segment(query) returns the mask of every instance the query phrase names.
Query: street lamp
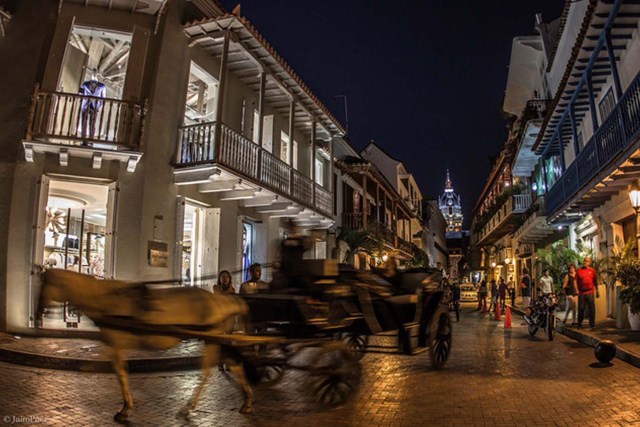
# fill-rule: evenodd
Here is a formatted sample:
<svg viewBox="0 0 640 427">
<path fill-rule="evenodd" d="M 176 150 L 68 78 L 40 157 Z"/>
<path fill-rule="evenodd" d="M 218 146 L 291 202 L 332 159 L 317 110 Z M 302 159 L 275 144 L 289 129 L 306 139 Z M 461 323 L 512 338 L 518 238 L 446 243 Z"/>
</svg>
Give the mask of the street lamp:
<svg viewBox="0 0 640 427">
<path fill-rule="evenodd" d="M 495 268 L 497 264 L 496 263 L 495 261 L 491 263 L 491 267 L 494 268 Z"/>
<path fill-rule="evenodd" d="M 631 205 L 635 211 L 636 215 L 637 216 L 640 210 L 640 180 L 635 180 L 635 181 L 632 185 L 629 192 L 629 197 Z"/>
</svg>

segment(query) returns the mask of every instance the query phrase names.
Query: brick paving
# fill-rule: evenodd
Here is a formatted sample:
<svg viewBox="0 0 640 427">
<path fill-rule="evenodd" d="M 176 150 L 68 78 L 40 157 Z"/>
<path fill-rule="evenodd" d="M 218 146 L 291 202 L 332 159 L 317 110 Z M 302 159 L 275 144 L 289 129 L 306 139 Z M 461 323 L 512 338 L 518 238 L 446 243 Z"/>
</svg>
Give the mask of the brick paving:
<svg viewBox="0 0 640 427">
<path fill-rule="evenodd" d="M 242 402 L 241 394 L 226 375 L 216 370 L 209 381 L 194 416 L 188 422 L 174 416 L 186 402 L 199 376 L 196 371 L 187 371 L 131 375 L 130 382 L 136 406 L 130 421 L 130 426 L 317 426 L 579 426 L 640 425 L 640 369 L 616 359 L 610 367 L 598 368 L 591 348 L 560 335 L 550 343 L 542 335 L 531 338 L 517 320 L 512 330 L 505 330 L 501 324 L 466 308 L 460 323 L 455 325 L 453 354 L 443 371 L 431 370 L 426 354 L 407 356 L 371 353 L 363 359 L 363 382 L 353 401 L 344 407 L 329 411 L 318 410 L 306 393 L 304 372 L 287 371 L 282 382 L 271 388 L 256 390 L 255 414 L 246 416 L 237 412 Z M 114 375 L 50 370 L 0 363 L 0 420 L 16 420 L 15 424 L 92 426 L 113 425 L 112 416 L 121 406 L 120 390 Z"/>
</svg>

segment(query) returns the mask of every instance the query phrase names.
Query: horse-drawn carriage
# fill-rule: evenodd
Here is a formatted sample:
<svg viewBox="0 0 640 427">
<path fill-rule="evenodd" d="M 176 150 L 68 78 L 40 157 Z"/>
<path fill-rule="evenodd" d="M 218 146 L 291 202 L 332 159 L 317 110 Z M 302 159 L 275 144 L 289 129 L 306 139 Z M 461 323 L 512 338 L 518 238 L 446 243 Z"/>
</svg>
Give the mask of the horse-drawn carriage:
<svg viewBox="0 0 640 427">
<path fill-rule="evenodd" d="M 416 354 L 428 349 L 434 369 L 441 368 L 447 361 L 451 347 L 451 325 L 443 293 L 439 288 L 439 273 L 422 270 L 399 272 L 391 277 L 383 277 L 369 271 L 361 271 L 326 260 L 301 260 L 302 252 L 295 242 L 283 247 L 282 261 L 269 293 L 238 297 L 212 293 L 196 288 L 157 289 L 149 284 L 100 279 L 64 270 L 45 271 L 40 301 L 69 301 L 91 318 L 100 328 L 103 341 L 113 348 L 113 366 L 122 387 L 124 405 L 115 418 L 119 421 L 126 420 L 133 407 L 133 401 L 129 392 L 122 350 L 130 348 L 170 348 L 186 338 L 202 339 L 205 343 L 202 362 L 203 377 L 184 413 L 192 411 L 213 366 L 222 359 L 244 391 L 245 401 L 240 412 L 252 412 L 253 393 L 248 379 L 268 385 L 275 383 L 287 368 L 301 369 L 308 373 L 308 389 L 320 405 L 331 406 L 342 404 L 354 393 L 360 381 L 360 361 L 371 335 L 398 330 L 396 351 L 406 354 Z M 242 318 L 243 333 L 231 333 L 236 317 Z"/>
<path fill-rule="evenodd" d="M 358 270 L 346 265 L 339 265 L 333 260 L 302 260 L 301 241 L 292 239 L 283 243 L 282 261 L 269 293 L 242 296 L 249 307 L 246 331 L 254 336 L 277 336 L 283 340 L 268 346 L 269 350 L 246 359 L 246 369 L 250 376 L 269 384 L 276 382 L 287 367 L 300 365 L 290 363 L 290 358 L 296 356 L 299 350 L 310 345 L 320 349 L 319 356 L 313 359 L 310 365 L 305 367 L 311 374 L 310 391 L 319 403 L 330 406 L 343 403 L 355 388 L 359 379 L 359 361 L 366 351 L 370 336 L 397 331 L 397 345 L 376 347 L 411 356 L 428 350 L 432 365 L 436 369 L 442 368 L 448 359 L 451 350 L 452 330 L 445 295 L 440 285 L 442 277 L 437 270 L 417 269 L 391 272 Z M 273 359 L 269 354 L 280 355 Z"/>
</svg>

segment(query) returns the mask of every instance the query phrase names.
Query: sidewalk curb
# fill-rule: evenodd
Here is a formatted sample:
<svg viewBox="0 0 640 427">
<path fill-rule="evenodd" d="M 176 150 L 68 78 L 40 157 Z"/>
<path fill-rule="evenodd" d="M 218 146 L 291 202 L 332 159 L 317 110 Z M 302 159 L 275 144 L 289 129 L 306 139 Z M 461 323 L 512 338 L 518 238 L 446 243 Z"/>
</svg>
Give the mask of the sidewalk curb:
<svg viewBox="0 0 640 427">
<path fill-rule="evenodd" d="M 601 339 L 584 331 L 566 327 L 565 325 L 556 322 L 556 331 L 568 337 L 588 346 L 593 347 L 601 341 Z M 628 350 L 622 345 L 616 343 L 616 357 L 628 363 L 640 368 L 640 355 Z M 519 308 L 511 306 L 512 311 L 524 316 L 524 312 Z"/>
<path fill-rule="evenodd" d="M 49 369 L 76 371 L 98 373 L 113 373 L 110 360 L 102 359 L 92 359 L 70 358 L 43 355 L 39 354 L 14 350 L 10 350 L 0 347 L 0 361 L 20 365 Z M 126 360 L 129 373 L 141 373 L 162 372 L 184 370 L 195 370 L 200 368 L 200 356 L 186 356 L 184 357 L 177 357 L 146 359 L 130 359 Z"/>
</svg>

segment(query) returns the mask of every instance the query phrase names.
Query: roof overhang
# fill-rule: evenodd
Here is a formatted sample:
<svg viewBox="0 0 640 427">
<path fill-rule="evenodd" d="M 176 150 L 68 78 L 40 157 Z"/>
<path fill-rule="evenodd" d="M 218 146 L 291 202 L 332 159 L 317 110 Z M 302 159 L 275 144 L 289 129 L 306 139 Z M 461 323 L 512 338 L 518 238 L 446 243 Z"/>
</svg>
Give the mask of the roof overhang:
<svg viewBox="0 0 640 427">
<path fill-rule="evenodd" d="M 228 70 L 254 91 L 259 92 L 261 85 L 261 73 L 265 73 L 266 78 L 264 95 L 266 103 L 283 116 L 289 116 L 292 100 L 295 104 L 294 120 L 298 128 L 311 132 L 312 125 L 315 121 L 319 126 L 317 133 L 318 137 L 327 139 L 344 135 L 345 129 L 301 79 L 246 18 L 228 14 L 217 18 L 209 18 L 184 24 L 184 31 L 189 38 L 191 46 L 197 45 L 203 50 L 216 57 L 222 57 L 224 39 L 227 35 L 230 39 L 227 65 Z M 323 131 L 324 135 L 318 133 Z"/>
<path fill-rule="evenodd" d="M 538 162 L 539 156 L 535 153 L 532 150 L 539 133 L 542 122 L 542 120 L 531 120 L 525 125 L 525 129 L 516 155 L 512 170 L 513 175 L 521 177 L 529 177 L 534 170 Z"/>
<path fill-rule="evenodd" d="M 592 84 L 594 97 L 597 97 L 607 83 L 611 70 L 607 49 L 602 48 L 594 59 L 592 56 L 615 3 L 599 1 L 590 21 L 582 35 L 581 45 L 567 65 L 564 76 L 557 93 L 551 111 L 533 148 L 538 155 L 545 153 L 554 154 L 560 153 L 559 139 L 554 137 L 556 129 L 561 136 L 565 147 L 573 139 L 569 108 L 573 99 L 576 127 L 579 127 L 589 110 L 589 96 L 587 85 L 581 82 L 588 67 L 592 62 Z M 622 4 L 612 24 L 611 31 L 612 45 L 616 60 L 619 61 L 621 53 L 627 49 L 627 45 L 638 25 L 638 15 L 640 11 L 640 5 L 637 1 Z"/>
</svg>

